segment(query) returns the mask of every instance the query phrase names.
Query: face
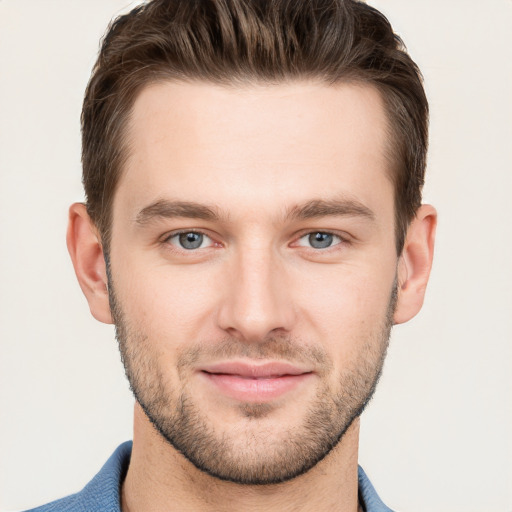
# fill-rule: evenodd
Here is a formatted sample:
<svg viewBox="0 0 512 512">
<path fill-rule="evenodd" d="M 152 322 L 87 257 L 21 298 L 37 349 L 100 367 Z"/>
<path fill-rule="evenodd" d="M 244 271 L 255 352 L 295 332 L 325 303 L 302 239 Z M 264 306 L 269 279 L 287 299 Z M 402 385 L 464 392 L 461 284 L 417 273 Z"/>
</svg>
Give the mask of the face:
<svg viewBox="0 0 512 512">
<path fill-rule="evenodd" d="M 209 84 L 162 83 L 145 88 L 136 101 L 129 127 L 129 157 L 114 198 L 109 277 L 110 301 L 126 371 L 137 400 L 163 437 L 200 469 L 219 478 L 247 484 L 273 483 L 288 480 L 310 469 L 332 449 L 369 400 L 379 376 L 387 346 L 396 295 L 397 256 L 395 251 L 393 193 L 386 156 L 386 119 L 379 94 L 368 86 L 303 83 L 226 89 Z"/>
</svg>

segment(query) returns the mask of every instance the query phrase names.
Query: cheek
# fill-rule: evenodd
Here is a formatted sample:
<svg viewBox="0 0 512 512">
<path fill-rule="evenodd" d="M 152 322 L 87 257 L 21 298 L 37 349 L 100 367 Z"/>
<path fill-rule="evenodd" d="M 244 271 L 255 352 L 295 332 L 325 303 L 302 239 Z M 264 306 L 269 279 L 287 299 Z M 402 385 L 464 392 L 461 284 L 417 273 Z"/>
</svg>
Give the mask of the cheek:
<svg viewBox="0 0 512 512">
<path fill-rule="evenodd" d="M 301 297 L 299 307 L 301 315 L 310 326 L 320 335 L 320 340 L 333 355 L 337 351 L 341 357 L 352 351 L 360 345 L 360 340 L 372 337 L 383 329 L 386 323 L 395 273 L 389 269 L 379 273 L 366 271 L 360 268 L 344 268 L 337 271 L 329 270 L 323 275 L 316 274 L 301 278 L 301 291 L 296 294 Z"/>
<path fill-rule="evenodd" d="M 204 324 L 204 319 L 209 317 L 206 313 L 212 310 L 215 291 L 219 281 L 216 275 L 206 268 L 202 269 L 192 265 L 173 268 L 168 264 L 147 264 L 134 258 L 130 261 L 125 260 L 114 278 L 118 295 L 126 317 L 138 329 L 157 339 L 175 340 L 179 342 L 186 342 L 193 333 L 195 337 L 202 335 L 199 331 Z"/>
</svg>

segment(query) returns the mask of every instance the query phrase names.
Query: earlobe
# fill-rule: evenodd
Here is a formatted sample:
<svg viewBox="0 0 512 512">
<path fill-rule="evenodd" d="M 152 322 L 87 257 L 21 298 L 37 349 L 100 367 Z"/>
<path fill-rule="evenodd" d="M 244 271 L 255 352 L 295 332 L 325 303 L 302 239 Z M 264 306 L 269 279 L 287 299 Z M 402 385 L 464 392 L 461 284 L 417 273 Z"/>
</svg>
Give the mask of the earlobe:
<svg viewBox="0 0 512 512">
<path fill-rule="evenodd" d="M 430 205 L 422 205 L 409 227 L 403 250 L 398 263 L 398 300 L 394 316 L 394 324 L 404 323 L 414 317 L 421 309 L 423 302 L 432 264 L 437 218 L 437 211 Z"/>
<path fill-rule="evenodd" d="M 88 302 L 92 315 L 98 320 L 104 323 L 112 323 L 108 296 L 106 268 L 101 241 L 96 228 L 88 214 L 85 205 L 81 203 L 74 203 L 69 210 L 69 220 L 67 234 L 67 245 L 80 286 Z"/>
</svg>

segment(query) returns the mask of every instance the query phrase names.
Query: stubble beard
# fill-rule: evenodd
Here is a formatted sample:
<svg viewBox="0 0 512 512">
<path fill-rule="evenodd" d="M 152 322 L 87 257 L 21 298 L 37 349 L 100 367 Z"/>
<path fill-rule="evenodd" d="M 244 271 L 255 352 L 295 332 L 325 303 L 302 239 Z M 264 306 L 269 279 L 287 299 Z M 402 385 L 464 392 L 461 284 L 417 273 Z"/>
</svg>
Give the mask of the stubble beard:
<svg viewBox="0 0 512 512">
<path fill-rule="evenodd" d="M 238 407 L 239 417 L 246 418 L 245 427 L 227 427 L 222 431 L 213 426 L 194 399 L 187 386 L 187 372 L 200 357 L 204 357 L 206 350 L 199 345 L 183 353 L 177 364 L 181 389 L 170 389 L 158 363 L 155 349 L 147 335 L 130 325 L 117 298 L 109 275 L 109 298 L 122 360 L 132 392 L 146 415 L 163 438 L 201 471 L 219 479 L 246 485 L 268 485 L 288 481 L 308 471 L 325 458 L 338 443 L 355 419 L 361 414 L 372 397 L 381 374 L 387 350 L 397 298 L 397 288 L 395 282 L 384 319 L 371 335 L 360 341 L 361 347 L 351 368 L 344 368 L 338 379 L 338 389 L 333 391 L 325 378 L 321 378 L 315 398 L 309 403 L 301 423 L 279 432 L 261 426 L 264 419 L 273 413 L 275 407 L 270 403 L 241 403 Z M 280 360 L 310 362 L 325 369 L 323 377 L 331 371 L 332 363 L 324 351 L 318 348 L 308 348 L 289 337 L 275 337 L 258 343 L 244 344 L 238 340 L 226 339 L 218 343 L 213 352 L 208 350 L 208 356 L 247 357 L 257 359 L 274 358 Z"/>
</svg>

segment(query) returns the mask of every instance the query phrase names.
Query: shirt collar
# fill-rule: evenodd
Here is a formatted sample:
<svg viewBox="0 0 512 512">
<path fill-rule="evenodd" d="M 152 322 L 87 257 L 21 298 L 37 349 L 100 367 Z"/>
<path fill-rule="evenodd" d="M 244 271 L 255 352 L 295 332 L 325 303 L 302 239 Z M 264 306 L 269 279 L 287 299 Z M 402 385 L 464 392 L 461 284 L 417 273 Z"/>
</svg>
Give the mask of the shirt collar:
<svg viewBox="0 0 512 512">
<path fill-rule="evenodd" d="M 132 441 L 127 441 L 119 446 L 105 464 L 100 471 L 83 490 L 81 494 L 84 501 L 90 507 L 93 503 L 97 510 L 112 512 L 120 512 L 121 508 L 120 501 L 120 490 L 127 471 L 130 459 L 132 447 Z M 382 501 L 379 497 L 364 470 L 359 465 L 358 472 L 359 497 L 364 508 L 365 512 L 393 512 Z"/>
</svg>

